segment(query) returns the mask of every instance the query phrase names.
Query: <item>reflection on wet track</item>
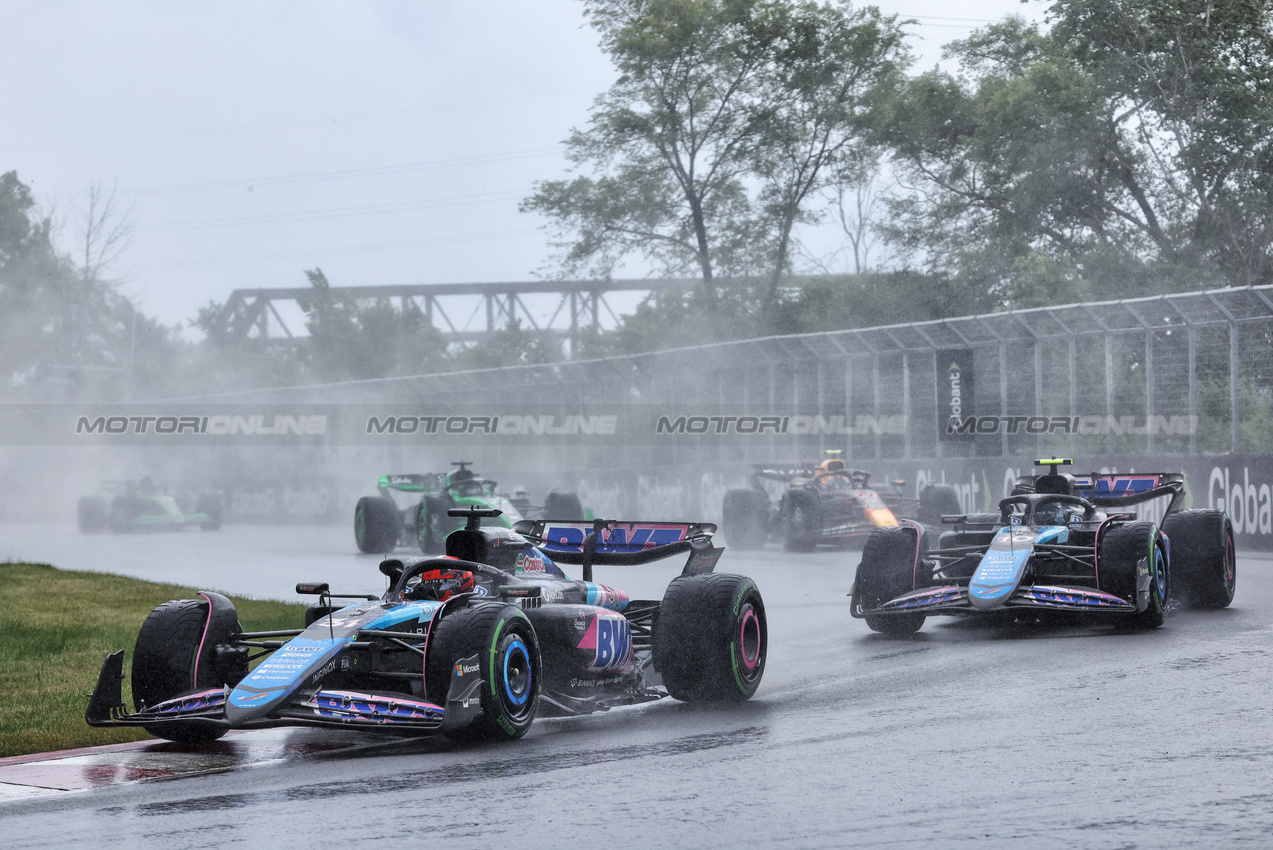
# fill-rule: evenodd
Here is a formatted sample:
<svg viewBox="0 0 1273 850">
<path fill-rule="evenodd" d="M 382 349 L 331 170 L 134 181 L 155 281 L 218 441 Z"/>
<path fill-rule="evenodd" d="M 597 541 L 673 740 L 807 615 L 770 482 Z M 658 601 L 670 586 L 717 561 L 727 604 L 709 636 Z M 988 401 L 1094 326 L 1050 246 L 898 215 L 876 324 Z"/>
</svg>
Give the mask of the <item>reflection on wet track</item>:
<svg viewBox="0 0 1273 850">
<path fill-rule="evenodd" d="M 989 625 L 934 618 L 913 639 L 885 640 L 849 617 L 847 597 L 858 553 L 829 551 L 797 556 L 769 549 L 758 553 L 727 551 L 718 569 L 751 574 L 764 594 L 770 621 L 770 657 L 757 699 L 729 708 L 702 708 L 666 701 L 581 718 L 538 721 L 525 739 L 512 745 L 462 746 L 440 739 L 402 740 L 319 730 L 269 730 L 235 735 L 225 746 L 277 736 L 276 740 L 353 748 L 320 752 L 299 746 L 267 759 L 232 760 L 206 774 L 0 802 L 6 845 L 16 848 L 81 844 L 101 847 L 311 846 L 316 842 L 425 841 L 450 847 L 612 845 L 831 847 L 970 844 L 1083 847 L 1266 844 L 1273 831 L 1273 644 L 1273 562 L 1241 557 L 1237 598 L 1226 611 L 1176 613 L 1155 633 L 1123 633 L 1087 626 Z M 297 579 L 323 580 L 352 592 L 381 587 L 374 557 L 356 555 L 347 529 L 227 528 L 219 534 L 81 538 L 73 532 L 49 538 L 46 528 L 0 528 L 12 556 L 285 599 Z M 639 597 L 658 598 L 676 565 L 609 569 L 605 580 Z M 169 770 L 155 746 L 155 759 L 130 762 L 132 770 Z"/>
</svg>

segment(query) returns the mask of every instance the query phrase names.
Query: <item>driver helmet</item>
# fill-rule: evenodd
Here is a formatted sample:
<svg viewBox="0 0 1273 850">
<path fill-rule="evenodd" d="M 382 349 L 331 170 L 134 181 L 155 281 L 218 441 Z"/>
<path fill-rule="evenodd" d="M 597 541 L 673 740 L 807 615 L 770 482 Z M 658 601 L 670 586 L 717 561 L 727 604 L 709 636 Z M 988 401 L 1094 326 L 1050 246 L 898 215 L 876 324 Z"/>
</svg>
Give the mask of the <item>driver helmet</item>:
<svg viewBox="0 0 1273 850">
<path fill-rule="evenodd" d="M 454 569 L 438 569 L 424 572 L 408 579 L 404 595 L 404 599 L 445 601 L 458 594 L 472 592 L 475 588 L 475 581 L 472 571 Z"/>
<path fill-rule="evenodd" d="M 1043 506 L 1042 513 L 1035 518 L 1038 525 L 1064 525 L 1068 524 L 1069 514 L 1069 506 L 1061 502 L 1052 502 Z"/>
</svg>

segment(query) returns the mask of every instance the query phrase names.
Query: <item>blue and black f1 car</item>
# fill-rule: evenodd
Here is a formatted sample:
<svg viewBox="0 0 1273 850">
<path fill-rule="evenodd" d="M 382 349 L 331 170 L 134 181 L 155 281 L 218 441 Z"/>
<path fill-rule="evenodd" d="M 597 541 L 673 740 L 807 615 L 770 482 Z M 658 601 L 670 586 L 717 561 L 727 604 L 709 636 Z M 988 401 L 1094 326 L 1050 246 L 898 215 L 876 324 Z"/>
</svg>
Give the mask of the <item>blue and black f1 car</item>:
<svg viewBox="0 0 1273 850">
<path fill-rule="evenodd" d="M 888 634 L 911 634 L 920 628 L 929 614 L 999 614 L 1012 619 L 1074 613 L 1140 628 L 1156 628 L 1164 623 L 1170 597 L 1189 607 L 1220 608 L 1232 602 L 1236 577 L 1233 527 L 1226 513 L 1212 510 L 1180 510 L 1186 492 L 1182 473 L 1074 476 L 1056 471 L 1070 459 L 1036 460 L 1035 464 L 1050 467 L 1048 473 L 1019 479 L 1013 495 L 999 502 L 999 514 L 973 514 L 942 517 L 954 529 L 942 533 L 936 549 L 930 551 L 926 535 L 917 523 L 878 529 L 867 539 L 853 588 L 851 612 L 873 630 Z M 1161 527 L 1125 509 L 1160 499 L 1168 499 Z"/>
<path fill-rule="evenodd" d="M 446 538 L 447 557 L 381 562 L 390 587 L 380 598 L 331 594 L 326 584 L 298 585 L 298 592 L 319 595 L 301 631 L 247 633 L 240 630 L 232 601 L 216 593 L 200 592 L 200 599 L 169 602 L 154 609 L 139 633 L 132 663 L 133 712 L 127 712 L 122 696 L 123 651 L 108 656 L 86 710 L 92 726 L 140 726 L 158 737 L 187 742 L 214 740 L 230 729 L 301 725 L 419 734 L 441 732 L 457 738 L 517 739 L 538 715 L 577 715 L 671 696 L 689 702 L 724 702 L 750 699 L 761 681 L 767 652 L 767 625 L 763 600 L 754 582 L 746 577 L 712 572 L 723 550 L 712 545 L 713 524 L 521 520 L 514 529 L 481 526 L 499 510 L 451 510 L 468 524 Z M 593 565 L 640 564 L 688 552 L 686 565 L 659 601 L 631 600 L 623 591 L 592 582 Z M 582 565 L 582 580 L 569 579 L 558 563 Z M 359 600 L 338 608 L 333 599 Z"/>
</svg>

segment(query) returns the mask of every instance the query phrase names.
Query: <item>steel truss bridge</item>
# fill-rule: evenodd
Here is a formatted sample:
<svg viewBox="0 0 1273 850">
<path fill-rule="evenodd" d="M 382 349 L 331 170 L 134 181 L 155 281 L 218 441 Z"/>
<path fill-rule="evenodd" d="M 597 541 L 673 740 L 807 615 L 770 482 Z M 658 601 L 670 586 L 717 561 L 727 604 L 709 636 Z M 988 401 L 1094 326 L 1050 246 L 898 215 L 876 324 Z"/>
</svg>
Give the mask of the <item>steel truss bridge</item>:
<svg viewBox="0 0 1273 850">
<path fill-rule="evenodd" d="M 661 279 L 543 281 L 492 283 L 458 283 L 330 287 L 326 296 L 337 302 L 388 300 L 404 312 L 416 312 L 445 334 L 453 345 L 478 342 L 514 324 L 529 332 L 567 343 L 571 352 L 575 350 L 580 330 L 617 324 L 619 312 L 607 298 L 616 293 L 646 293 L 693 286 L 692 279 Z M 314 300 L 317 294 L 311 287 L 234 289 L 219 315 L 214 331 L 226 337 L 241 339 L 256 338 L 284 345 L 304 338 L 302 303 Z"/>
</svg>

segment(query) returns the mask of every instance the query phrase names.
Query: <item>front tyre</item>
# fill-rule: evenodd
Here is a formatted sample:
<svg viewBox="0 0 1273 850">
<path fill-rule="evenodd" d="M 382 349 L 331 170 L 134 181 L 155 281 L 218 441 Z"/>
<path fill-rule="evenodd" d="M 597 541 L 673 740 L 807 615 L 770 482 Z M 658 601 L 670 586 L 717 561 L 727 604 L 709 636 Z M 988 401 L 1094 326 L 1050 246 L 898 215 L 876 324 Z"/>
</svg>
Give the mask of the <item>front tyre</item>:
<svg viewBox="0 0 1273 850">
<path fill-rule="evenodd" d="M 780 508 L 781 523 L 784 535 L 784 546 L 787 551 L 804 552 L 815 549 L 821 535 L 820 505 L 818 495 L 811 490 L 791 490 L 785 496 Z"/>
<path fill-rule="evenodd" d="M 138 710 L 196 690 L 209 690 L 237 684 L 248 672 L 247 653 L 226 652 L 238 627 L 232 602 L 219 594 L 205 593 L 206 599 L 172 601 L 161 604 L 151 612 L 138 634 L 132 661 L 132 697 Z M 225 728 L 194 721 L 182 721 L 144 726 L 150 734 L 177 742 L 194 743 L 216 740 L 224 734 Z M 209 600 L 215 596 L 218 602 L 218 611 L 213 615 Z"/>
<path fill-rule="evenodd" d="M 1136 605 L 1139 611 L 1124 622 L 1133 629 L 1150 629 L 1162 626 L 1165 621 L 1169 584 L 1168 564 L 1162 534 L 1153 522 L 1139 521 L 1115 527 L 1106 532 L 1098 544 L 1097 568 L 1099 588 Z"/>
<path fill-rule="evenodd" d="M 736 702 L 749 699 L 760 685 L 767 653 L 767 622 L 763 601 L 754 581 L 744 576 L 727 574 L 709 574 L 675 578 L 669 585 L 661 603 L 653 635 L 653 661 L 670 695 L 685 702 Z"/>
<path fill-rule="evenodd" d="M 448 532 L 447 527 L 448 520 L 446 515 L 448 504 L 438 496 L 426 495 L 421 501 L 417 509 L 417 541 L 422 554 L 438 554 L 443 552 L 445 545 L 445 539 Z"/>
<path fill-rule="evenodd" d="M 447 734 L 454 739 L 509 741 L 523 737 L 536 715 L 542 669 L 541 656 L 536 633 L 529 619 L 517 606 L 488 603 L 460 610 L 445 616 L 435 626 L 426 666 L 426 688 L 430 700 L 445 706 L 453 667 L 457 661 L 475 655 L 479 657 L 481 714 L 465 728 L 448 730 Z"/>
<path fill-rule="evenodd" d="M 1226 608 L 1233 601 L 1236 582 L 1236 558 L 1233 527 L 1229 517 L 1223 511 L 1194 509 L 1170 514 L 1163 519 L 1162 532 L 1170 540 L 1172 592 L 1186 608 Z"/>
<path fill-rule="evenodd" d="M 360 551 L 364 553 L 389 553 L 397 546 L 400 530 L 401 516 L 394 502 L 390 499 L 383 497 L 361 497 L 356 505 L 354 519 L 355 540 Z"/>
<path fill-rule="evenodd" d="M 928 560 L 928 537 L 911 524 L 877 528 L 866 539 L 854 585 L 854 606 L 864 612 L 877 609 L 885 603 L 907 592 L 928 586 L 931 582 L 931 565 Z M 864 614 L 863 619 L 872 631 L 894 636 L 912 634 L 921 628 L 926 618 L 924 614 Z"/>
</svg>

